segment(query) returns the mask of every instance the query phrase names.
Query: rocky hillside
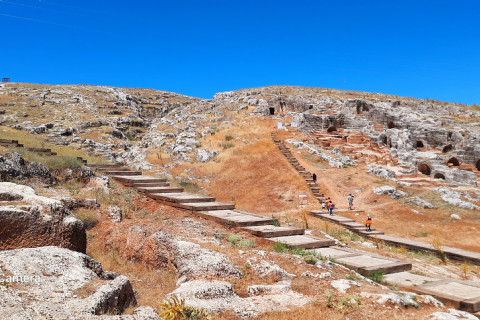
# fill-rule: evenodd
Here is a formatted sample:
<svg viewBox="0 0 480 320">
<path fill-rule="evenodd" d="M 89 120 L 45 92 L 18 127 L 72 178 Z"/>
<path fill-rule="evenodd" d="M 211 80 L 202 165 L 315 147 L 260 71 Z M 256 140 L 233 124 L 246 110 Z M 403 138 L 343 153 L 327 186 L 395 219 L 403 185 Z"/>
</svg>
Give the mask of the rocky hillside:
<svg viewBox="0 0 480 320">
<path fill-rule="evenodd" d="M 309 234 L 334 239 L 338 246 L 389 257 L 413 263 L 413 275 L 467 279 L 480 283 L 478 267 L 451 261 L 446 267 L 432 254 L 391 247 L 362 237 L 309 216 L 307 211 L 322 209 L 302 177 L 294 170 L 272 140 L 272 132 L 292 150 L 292 155 L 309 173 L 317 173 L 319 190 L 334 201 L 337 209 L 347 208 L 346 195 L 355 194 L 355 207 L 366 210 L 374 219 L 374 226 L 392 235 L 479 251 L 478 231 L 480 191 L 477 187 L 480 165 L 480 124 L 476 107 L 370 93 L 342 91 L 332 89 L 277 86 L 218 93 L 211 99 L 201 99 L 158 90 L 74 85 L 57 86 L 11 83 L 0 85 L 0 139 L 14 139 L 29 147 L 50 148 L 60 156 L 80 156 L 92 163 L 120 163 L 149 175 L 161 177 L 191 193 L 214 195 L 219 201 L 235 203 L 238 209 L 264 215 L 286 225 L 307 229 Z M 76 163 L 65 162 L 4 146 L 0 150 L 0 240 L 0 277 L 30 270 L 49 286 L 0 284 L 0 295 L 10 302 L 0 307 L 1 313 L 28 319 L 40 314 L 45 317 L 68 318 L 156 319 L 165 297 L 182 296 L 190 307 L 191 319 L 201 318 L 203 309 L 215 319 L 257 318 L 261 319 L 324 318 L 372 319 L 381 318 L 416 319 L 454 319 L 472 316 L 452 309 L 429 296 L 416 295 L 398 285 L 387 286 L 366 278 L 331 259 L 279 247 L 228 225 L 213 223 L 148 198 Z M 300 201 L 299 194 L 307 194 L 307 204 Z M 358 213 L 346 212 L 345 216 L 357 219 Z M 28 270 L 28 256 L 35 265 Z"/>
</svg>

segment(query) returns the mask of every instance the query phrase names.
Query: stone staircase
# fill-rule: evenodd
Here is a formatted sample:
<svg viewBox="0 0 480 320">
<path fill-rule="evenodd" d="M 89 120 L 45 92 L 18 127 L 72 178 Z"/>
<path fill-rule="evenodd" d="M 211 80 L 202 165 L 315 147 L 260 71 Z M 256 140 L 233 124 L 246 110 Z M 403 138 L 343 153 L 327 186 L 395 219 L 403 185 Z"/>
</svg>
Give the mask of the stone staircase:
<svg viewBox="0 0 480 320">
<path fill-rule="evenodd" d="M 271 218 L 247 212 L 236 210 L 234 204 L 217 202 L 214 197 L 200 195 L 187 193 L 181 188 L 170 185 L 166 179 L 147 176 L 143 176 L 141 172 L 137 171 L 132 171 L 120 165 L 105 165 L 89 164 L 88 166 L 104 174 L 110 175 L 112 179 L 126 186 L 134 188 L 149 197 L 163 204 L 190 211 L 193 214 L 203 218 L 234 227 L 238 227 L 242 230 L 272 242 L 280 242 L 292 247 L 298 247 L 306 249 L 312 249 L 332 246 L 336 244 L 333 240 L 306 235 L 304 229 L 287 226 L 276 226 Z"/>
<path fill-rule="evenodd" d="M 293 156 L 291 152 L 281 140 L 277 139 L 276 135 L 273 131 L 271 134 L 274 142 L 290 163 L 299 173 L 305 180 L 314 196 L 320 203 L 326 202 L 326 198 L 323 193 L 320 192 L 320 188 L 317 183 L 314 183 L 312 174 L 299 164 L 298 160 Z"/>
<path fill-rule="evenodd" d="M 409 290 L 420 294 L 433 296 L 441 301 L 449 303 L 458 309 L 469 312 L 480 319 L 480 284 L 476 282 L 433 276 L 419 275 L 405 272 L 412 269 L 412 264 L 400 261 L 396 261 L 386 262 L 386 258 L 382 256 L 373 257 L 369 254 L 365 254 L 366 257 L 354 256 L 348 256 L 340 252 L 333 256 L 336 260 L 347 265 L 350 269 L 358 269 L 363 275 L 376 270 L 382 270 L 386 274 L 384 282 L 394 285 L 401 285 Z M 352 219 L 335 214 L 331 216 L 324 211 L 311 211 L 311 214 L 322 219 L 342 226 L 353 232 L 368 238 L 373 238 L 374 241 L 396 246 L 402 246 L 411 250 L 429 251 L 437 254 L 437 250 L 429 243 L 386 235 L 374 229 L 370 232 L 365 232 L 365 226 Z M 448 258 L 462 262 L 467 261 L 476 265 L 480 265 L 480 253 L 445 246 L 441 248 Z M 315 250 L 326 254 L 330 253 L 323 248 Z M 351 210 L 351 212 L 364 212 L 361 210 Z M 347 211 L 349 210 L 337 210 L 337 212 Z M 338 251 L 343 249 L 333 248 Z"/>
<path fill-rule="evenodd" d="M 8 147 L 21 148 L 34 153 L 41 154 L 48 156 L 58 156 L 56 152 L 52 152 L 52 150 L 50 149 L 44 148 L 40 148 L 26 147 L 22 144 L 19 143 L 18 140 L 2 139 L 0 139 L 0 146 Z M 83 163 L 87 163 L 88 162 L 81 157 L 76 157 L 60 156 L 58 157 L 65 158 L 76 158 L 83 162 Z"/>
</svg>

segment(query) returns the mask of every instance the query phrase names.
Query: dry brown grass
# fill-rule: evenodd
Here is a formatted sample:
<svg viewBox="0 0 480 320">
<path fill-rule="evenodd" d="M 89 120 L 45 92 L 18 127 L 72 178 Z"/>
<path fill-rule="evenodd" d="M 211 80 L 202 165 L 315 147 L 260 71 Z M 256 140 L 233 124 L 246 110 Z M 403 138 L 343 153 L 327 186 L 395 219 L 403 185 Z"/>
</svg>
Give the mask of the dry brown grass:
<svg viewBox="0 0 480 320">
<path fill-rule="evenodd" d="M 4 139 L 8 139 L 17 140 L 26 147 L 42 148 L 46 148 L 50 149 L 58 154 L 58 156 L 62 156 L 81 157 L 86 160 L 90 163 L 108 163 L 108 161 L 100 157 L 94 157 L 87 155 L 85 151 L 81 150 L 77 150 L 70 146 L 59 146 L 48 143 L 43 140 L 43 136 L 31 134 L 25 131 L 17 130 L 8 127 L 0 126 L 0 138 Z"/>
</svg>

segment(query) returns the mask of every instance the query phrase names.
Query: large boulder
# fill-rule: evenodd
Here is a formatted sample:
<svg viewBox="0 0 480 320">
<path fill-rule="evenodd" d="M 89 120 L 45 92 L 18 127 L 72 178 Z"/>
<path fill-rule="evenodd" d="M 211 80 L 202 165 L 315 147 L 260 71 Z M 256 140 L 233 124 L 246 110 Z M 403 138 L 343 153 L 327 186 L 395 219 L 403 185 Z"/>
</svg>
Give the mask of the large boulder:
<svg viewBox="0 0 480 320">
<path fill-rule="evenodd" d="M 58 247 L 40 247 L 38 248 L 24 248 L 0 252 L 0 282 L 6 285 L 0 286 L 0 313 L 4 319 L 92 319 L 111 318 L 107 316 L 95 316 L 105 314 L 121 314 L 129 307 L 137 304 L 132 286 L 128 278 L 113 272 L 103 271 L 101 264 L 85 254 Z M 152 309 L 143 307 L 132 315 L 121 319 L 158 319 Z"/>
<path fill-rule="evenodd" d="M 384 168 L 380 166 L 373 166 L 368 168 L 368 173 L 373 174 L 381 178 L 387 179 L 391 179 L 395 177 L 396 175 L 394 171 L 390 169 Z"/>
<path fill-rule="evenodd" d="M 37 195 L 34 189 L 27 186 L 6 182 L 0 182 L 0 201 L 8 201 L 10 205 L 0 206 L 0 250 L 9 250 L 19 248 L 47 246 L 53 245 L 84 253 L 86 252 L 86 233 L 83 223 L 79 220 L 63 205 L 61 201 Z"/>
<path fill-rule="evenodd" d="M 52 175 L 50 171 L 43 163 L 37 162 L 29 162 L 27 166 L 26 167 L 26 172 L 28 177 L 31 178 L 36 178 L 42 181 L 50 184 L 54 183 L 57 179 L 53 176 Z"/>
<path fill-rule="evenodd" d="M 4 181 L 9 180 L 15 178 L 21 178 L 25 175 L 24 165 L 25 167 L 25 162 L 23 158 L 19 153 L 15 152 L 5 153 L 0 156 L 0 181 Z"/>
<path fill-rule="evenodd" d="M 374 187 L 373 192 L 378 195 L 388 195 L 394 199 L 397 199 L 403 197 L 407 195 L 408 194 L 404 192 L 396 189 L 394 186 L 381 186 L 383 187 L 375 188 Z"/>
</svg>

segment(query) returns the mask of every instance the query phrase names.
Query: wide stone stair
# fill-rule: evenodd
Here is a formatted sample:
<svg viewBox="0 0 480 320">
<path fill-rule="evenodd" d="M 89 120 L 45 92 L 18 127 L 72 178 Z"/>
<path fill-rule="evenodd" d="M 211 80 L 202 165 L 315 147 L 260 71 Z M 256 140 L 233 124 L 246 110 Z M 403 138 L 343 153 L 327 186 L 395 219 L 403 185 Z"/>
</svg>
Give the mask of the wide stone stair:
<svg viewBox="0 0 480 320">
<path fill-rule="evenodd" d="M 191 213 L 206 219 L 214 221 L 232 227 L 238 227 L 242 230 L 272 242 L 280 242 L 292 247 L 298 247 L 306 249 L 312 249 L 326 247 L 336 245 L 333 240 L 306 235 L 304 229 L 287 226 L 282 226 L 274 225 L 274 221 L 270 218 L 252 213 L 236 210 L 234 204 L 217 202 L 216 198 L 212 197 L 184 192 L 183 188 L 172 186 L 168 183 L 166 179 L 147 176 L 143 176 L 141 172 L 137 171 L 132 171 L 120 165 L 112 165 L 90 164 L 88 166 L 104 174 L 110 175 L 112 179 L 126 186 L 134 188 L 149 197 L 163 204 L 190 211 Z"/>
</svg>

